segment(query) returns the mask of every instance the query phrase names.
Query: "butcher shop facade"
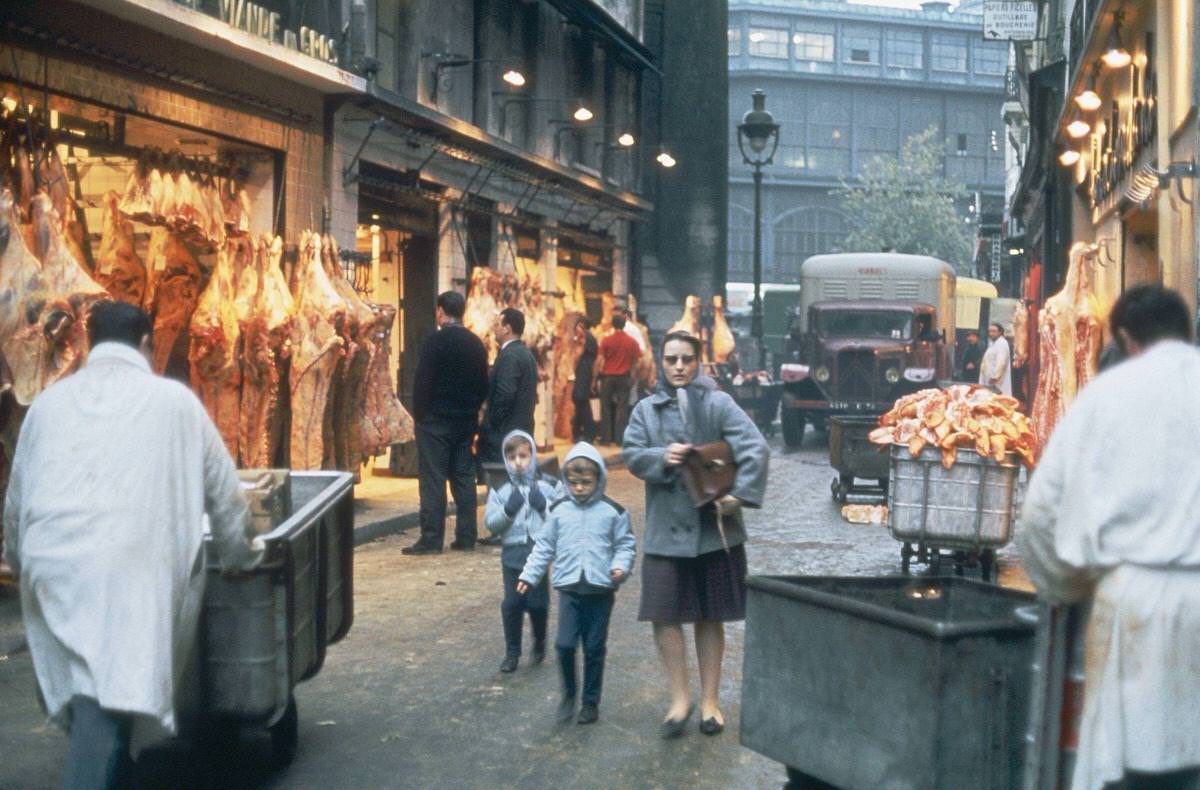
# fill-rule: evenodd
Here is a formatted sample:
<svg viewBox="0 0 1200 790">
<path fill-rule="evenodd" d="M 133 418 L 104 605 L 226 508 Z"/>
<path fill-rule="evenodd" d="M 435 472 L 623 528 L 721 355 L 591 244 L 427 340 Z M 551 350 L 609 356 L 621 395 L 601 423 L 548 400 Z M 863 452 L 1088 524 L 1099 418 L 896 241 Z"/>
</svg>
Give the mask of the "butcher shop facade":
<svg viewBox="0 0 1200 790">
<path fill-rule="evenodd" d="M 353 280 L 353 233 L 338 240 L 327 233 L 325 102 L 330 95 L 363 90 L 365 83 L 316 49 L 262 40 L 263 29 L 231 24 L 204 3 L 149 8 L 138 2 L 17 4 L 0 29 L 0 85 L 3 183 L 9 191 L 3 221 L 21 229 L 21 244 L 10 244 L 5 255 L 40 269 L 73 305 L 108 296 L 142 306 L 154 321 L 153 367 L 192 386 L 204 403 L 234 458 L 244 467 L 336 468 L 354 470 L 365 460 L 411 437 L 411 420 L 396 397 L 390 341 L 396 307 L 374 305 L 361 297 L 370 285 Z M 51 329 L 47 315 L 46 340 L 35 348 L 0 339 L 15 380 L 3 403 L 6 454 L 11 451 L 23 409 L 37 392 L 81 362 L 87 333 Z M 33 297 L 10 278 L 6 284 L 19 304 Z M 78 315 L 54 316 L 55 326 L 83 323 L 83 306 Z"/>
</svg>

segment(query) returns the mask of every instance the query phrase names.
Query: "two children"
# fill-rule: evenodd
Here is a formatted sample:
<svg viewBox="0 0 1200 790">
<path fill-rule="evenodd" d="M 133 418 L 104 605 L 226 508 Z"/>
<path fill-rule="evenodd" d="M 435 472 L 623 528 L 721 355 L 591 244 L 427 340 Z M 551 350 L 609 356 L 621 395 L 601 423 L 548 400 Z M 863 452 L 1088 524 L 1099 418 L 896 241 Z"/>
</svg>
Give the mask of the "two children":
<svg viewBox="0 0 1200 790">
<path fill-rule="evenodd" d="M 511 481 L 490 493 L 484 520 L 490 531 L 505 533 L 503 559 L 507 605 L 511 591 L 522 598 L 534 624 L 535 660 L 539 660 L 538 644 L 544 644 L 548 599 L 545 576 L 552 562 L 551 583 L 560 593 L 559 627 L 556 642 L 565 693 L 558 709 L 558 719 L 564 722 L 573 717 L 579 692 L 576 662 L 577 644 L 583 643 L 584 669 L 582 696 L 577 722 L 586 725 L 598 720 L 609 620 L 615 599 L 615 590 L 632 572 L 637 546 L 626 509 L 604 495 L 608 475 L 602 458 L 592 445 L 580 442 L 568 453 L 562 470 L 566 496 L 556 496 L 545 509 L 538 508 L 547 489 L 531 485 L 528 473 L 513 474 L 527 452 L 536 471 L 535 451 L 531 437 L 518 431 L 506 436 L 503 447 Z M 523 566 L 514 580 L 510 565 L 521 553 L 508 547 L 519 544 L 514 534 L 525 534 Z M 519 656 L 521 619 L 519 611 L 516 617 L 516 649 Z M 512 656 L 509 620 L 505 613 L 505 633 Z M 538 622 L 534 613 L 540 610 L 542 642 L 538 642 Z M 517 492 L 528 491 L 518 503 Z M 562 494 L 561 486 L 551 493 Z"/>
</svg>

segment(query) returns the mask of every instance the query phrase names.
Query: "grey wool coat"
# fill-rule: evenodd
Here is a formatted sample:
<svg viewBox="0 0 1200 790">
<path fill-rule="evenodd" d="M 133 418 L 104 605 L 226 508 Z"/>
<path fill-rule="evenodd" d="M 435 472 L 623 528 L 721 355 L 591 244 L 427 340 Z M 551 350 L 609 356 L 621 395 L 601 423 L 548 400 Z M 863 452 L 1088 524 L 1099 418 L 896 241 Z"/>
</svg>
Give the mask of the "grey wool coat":
<svg viewBox="0 0 1200 790">
<path fill-rule="evenodd" d="M 748 507 L 761 508 L 767 480 L 769 449 L 765 439 L 748 415 L 709 377 L 700 375 L 687 386 L 689 419 L 685 425 L 674 388 L 664 386 L 637 404 L 630 418 L 623 442 L 623 458 L 628 470 L 645 482 L 646 512 L 643 546 L 645 554 L 678 557 L 694 557 L 723 548 L 714 506 L 699 509 L 694 507 L 676 467 L 666 467 L 665 448 L 672 443 L 703 444 L 723 439 L 730 444 L 737 467 L 736 481 L 732 493 Z M 730 547 L 746 542 L 746 533 L 740 512 L 724 519 L 726 540 Z"/>
</svg>

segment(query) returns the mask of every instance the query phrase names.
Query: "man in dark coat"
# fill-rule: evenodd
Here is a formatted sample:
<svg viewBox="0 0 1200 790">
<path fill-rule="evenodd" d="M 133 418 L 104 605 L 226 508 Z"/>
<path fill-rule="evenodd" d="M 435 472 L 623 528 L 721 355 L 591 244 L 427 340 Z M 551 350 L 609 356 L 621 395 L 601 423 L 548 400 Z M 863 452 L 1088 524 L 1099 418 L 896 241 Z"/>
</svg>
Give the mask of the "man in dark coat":
<svg viewBox="0 0 1200 790">
<path fill-rule="evenodd" d="M 478 430 L 478 414 L 488 390 L 487 353 L 480 339 L 462 325 L 466 299 L 458 292 L 446 291 L 437 297 L 436 318 L 439 330 L 429 337 L 422 346 L 414 383 L 413 414 L 416 424 L 420 502 L 419 519 L 421 535 L 415 544 L 402 550 L 405 555 L 441 553 L 443 547 L 447 504 L 446 485 L 448 480 L 456 507 L 455 540 L 450 544 L 453 550 L 473 549 L 477 536 L 475 465 L 472 455 L 472 443 Z"/>
<path fill-rule="evenodd" d="M 598 351 L 598 343 L 589 330 L 589 320 L 585 317 L 580 317 L 575 325 L 575 342 L 583 344 L 583 350 L 576 362 L 572 392 L 572 399 L 574 410 L 572 421 L 572 436 L 575 443 L 582 441 L 594 443 L 596 427 L 591 406 L 592 385 L 594 365 Z"/>
<path fill-rule="evenodd" d="M 959 379 L 963 381 L 978 382 L 981 362 L 984 352 L 978 341 L 979 337 L 977 332 L 971 331 L 967 335 L 961 354 L 961 363 Z"/>
<path fill-rule="evenodd" d="M 487 404 L 480 444 L 480 460 L 484 462 L 503 463 L 501 442 L 508 433 L 517 429 L 534 434 L 534 411 L 537 401 L 538 370 L 534 355 L 524 343 L 522 337 L 525 326 L 525 318 L 522 312 L 514 308 L 502 310 L 495 336 L 501 347 L 493 366 L 487 398 Z"/>
</svg>

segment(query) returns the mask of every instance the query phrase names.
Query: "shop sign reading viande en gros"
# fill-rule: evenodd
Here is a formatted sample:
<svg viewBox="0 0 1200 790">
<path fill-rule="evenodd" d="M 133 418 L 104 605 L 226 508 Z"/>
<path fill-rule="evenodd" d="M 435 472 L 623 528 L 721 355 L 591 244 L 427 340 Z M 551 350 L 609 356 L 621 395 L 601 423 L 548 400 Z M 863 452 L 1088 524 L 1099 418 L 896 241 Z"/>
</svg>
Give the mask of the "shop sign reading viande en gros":
<svg viewBox="0 0 1200 790">
<path fill-rule="evenodd" d="M 219 0 L 219 19 L 226 24 L 250 34 L 284 46 L 333 65 L 338 65 L 337 43 L 334 39 L 308 27 L 302 25 L 298 31 L 283 28 L 281 14 L 263 6 L 244 0 Z"/>
<path fill-rule="evenodd" d="M 1145 66 L 1139 67 L 1136 60 L 1130 67 L 1132 96 L 1123 109 L 1117 99 L 1111 102 L 1111 111 L 1102 134 L 1093 134 L 1091 141 L 1091 169 L 1087 177 L 1092 209 L 1097 208 L 1119 189 L 1133 170 L 1139 154 L 1155 141 L 1157 118 L 1157 80 L 1154 68 L 1153 34 L 1147 33 L 1145 37 Z"/>
</svg>

